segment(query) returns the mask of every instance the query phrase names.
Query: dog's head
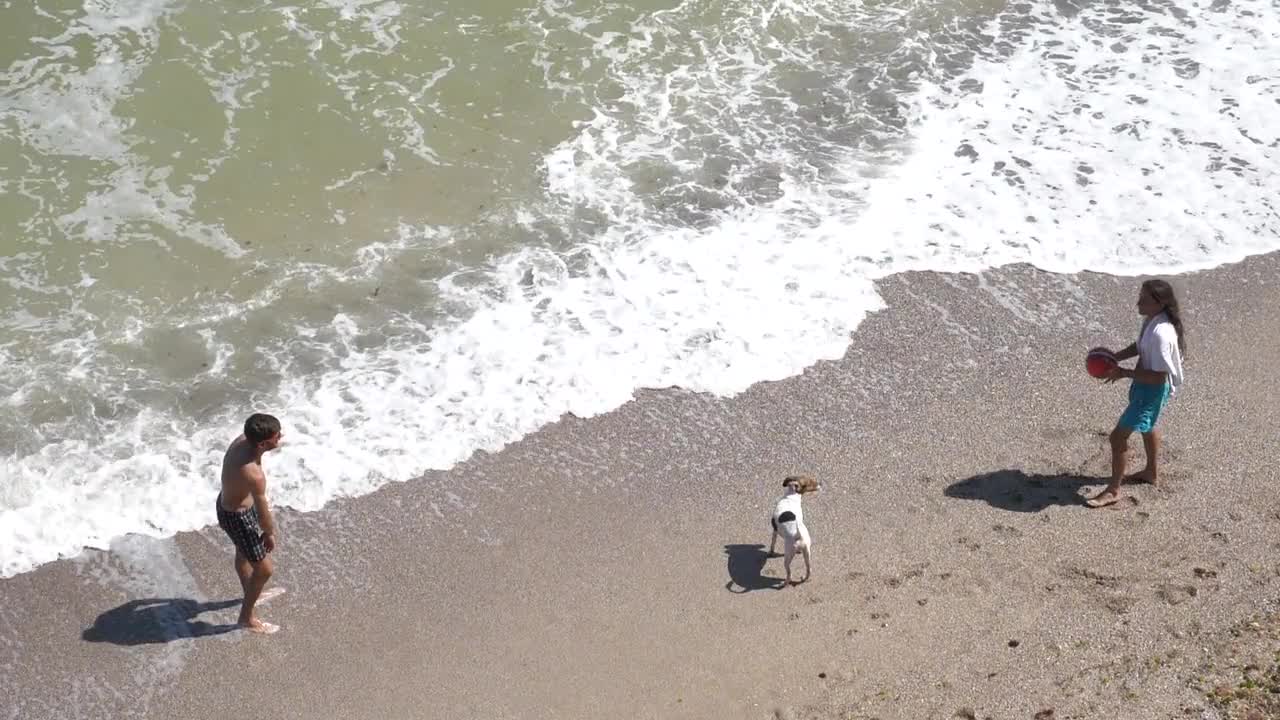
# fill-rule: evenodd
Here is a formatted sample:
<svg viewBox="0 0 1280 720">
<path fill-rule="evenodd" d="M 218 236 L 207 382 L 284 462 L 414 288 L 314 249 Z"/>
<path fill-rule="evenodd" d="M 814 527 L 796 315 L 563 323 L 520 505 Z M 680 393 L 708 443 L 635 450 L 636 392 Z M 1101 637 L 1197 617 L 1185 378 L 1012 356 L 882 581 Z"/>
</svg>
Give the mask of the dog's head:
<svg viewBox="0 0 1280 720">
<path fill-rule="evenodd" d="M 813 478 L 805 476 L 789 476 L 783 480 L 783 488 L 793 488 L 797 493 L 805 494 L 818 491 L 820 487 L 819 481 Z"/>
</svg>

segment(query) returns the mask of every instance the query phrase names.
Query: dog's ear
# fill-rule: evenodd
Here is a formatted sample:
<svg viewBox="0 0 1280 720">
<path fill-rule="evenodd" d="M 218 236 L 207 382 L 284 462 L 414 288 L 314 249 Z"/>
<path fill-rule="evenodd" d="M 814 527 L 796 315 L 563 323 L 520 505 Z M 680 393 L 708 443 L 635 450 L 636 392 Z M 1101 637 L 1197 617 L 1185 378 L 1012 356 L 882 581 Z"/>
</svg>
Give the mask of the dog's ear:
<svg viewBox="0 0 1280 720">
<path fill-rule="evenodd" d="M 783 482 L 784 486 L 793 484 L 797 492 L 804 494 L 817 491 L 820 486 L 819 481 L 813 478 L 805 476 L 790 476 Z"/>
</svg>

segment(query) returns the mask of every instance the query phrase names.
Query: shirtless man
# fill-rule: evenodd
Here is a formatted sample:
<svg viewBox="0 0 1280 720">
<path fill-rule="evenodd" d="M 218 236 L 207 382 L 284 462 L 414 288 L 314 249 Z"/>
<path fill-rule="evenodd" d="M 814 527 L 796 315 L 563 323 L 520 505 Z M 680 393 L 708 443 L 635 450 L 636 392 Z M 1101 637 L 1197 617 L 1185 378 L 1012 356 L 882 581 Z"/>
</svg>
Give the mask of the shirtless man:
<svg viewBox="0 0 1280 720">
<path fill-rule="evenodd" d="M 276 546 L 274 521 L 267 502 L 265 475 L 261 463 L 263 454 L 278 447 L 282 437 L 280 422 L 275 417 L 265 414 L 253 414 L 245 422 L 243 434 L 233 441 L 224 455 L 221 476 L 221 491 L 216 502 L 216 511 L 219 524 L 236 546 L 235 566 L 244 594 L 238 625 L 252 632 L 267 634 L 276 632 L 280 627 L 262 621 L 254 614 L 257 601 L 284 591 L 263 594 L 263 590 L 273 571 L 272 559 L 268 556 Z"/>
</svg>

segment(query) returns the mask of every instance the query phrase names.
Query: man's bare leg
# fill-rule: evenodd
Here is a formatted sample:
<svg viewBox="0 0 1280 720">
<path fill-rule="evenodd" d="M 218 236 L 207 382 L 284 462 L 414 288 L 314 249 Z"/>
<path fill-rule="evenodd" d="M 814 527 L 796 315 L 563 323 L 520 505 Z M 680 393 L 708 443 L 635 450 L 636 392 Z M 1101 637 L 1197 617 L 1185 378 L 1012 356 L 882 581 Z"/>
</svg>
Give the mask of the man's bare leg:
<svg viewBox="0 0 1280 720">
<path fill-rule="evenodd" d="M 235 555 L 235 569 L 242 588 L 242 593 L 247 595 L 251 576 L 253 569 L 249 560 L 245 557 L 241 551 L 237 548 Z"/>
<path fill-rule="evenodd" d="M 273 571 L 273 563 L 269 556 L 256 563 L 251 563 L 252 571 L 247 585 L 238 623 L 241 627 L 254 632 L 268 634 L 278 630 L 278 626 L 263 622 L 257 618 L 254 609 Z"/>
<path fill-rule="evenodd" d="M 1129 437 L 1132 432 L 1130 428 L 1117 425 L 1111 433 L 1109 438 L 1112 452 L 1112 477 L 1107 487 L 1092 497 L 1086 500 L 1086 504 L 1091 507 L 1105 507 L 1116 503 L 1121 498 L 1121 485 L 1125 476 L 1127 450 Z"/>
</svg>

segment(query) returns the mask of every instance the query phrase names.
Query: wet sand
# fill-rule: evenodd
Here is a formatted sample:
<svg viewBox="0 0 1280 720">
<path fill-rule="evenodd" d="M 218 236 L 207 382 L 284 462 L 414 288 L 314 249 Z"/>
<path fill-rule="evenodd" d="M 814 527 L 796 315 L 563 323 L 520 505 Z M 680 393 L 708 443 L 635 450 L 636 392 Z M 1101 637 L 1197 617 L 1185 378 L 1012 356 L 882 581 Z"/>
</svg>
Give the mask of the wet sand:
<svg viewBox="0 0 1280 720">
<path fill-rule="evenodd" d="M 0 582 L 0 698 L 0 718 L 394 718 L 1098 718 L 1245 717 L 1219 690 L 1249 665 L 1273 666 L 1275 642 L 1256 621 L 1274 610 L 1280 582 L 1276 449 L 1277 393 L 1268 358 L 1280 358 L 1280 253 L 1173 279 L 1188 315 L 1187 383 L 1166 412 L 1162 485 L 1128 487 L 1131 499 L 1107 511 L 1084 508 L 1079 495 L 1100 488 L 1110 465 L 1105 436 L 1124 406 L 1125 386 L 1093 382 L 1083 371 L 1083 352 L 1094 345 L 1125 346 L 1137 333 L 1136 278 L 1052 275 L 1021 266 L 974 275 L 905 274 L 879 285 L 890 308 L 866 320 L 843 358 L 726 400 L 676 389 L 646 391 L 613 413 L 587 419 L 568 417 L 502 451 L 309 514 L 283 511 L 275 583 L 289 589 L 260 613 L 284 629 L 268 639 L 231 631 L 238 591 L 228 542 L 215 527 L 165 540 L 137 537 Z M 804 503 L 814 542 L 814 578 L 797 588 L 780 589 L 781 558 L 763 560 L 781 477 L 796 472 L 820 477 L 826 487 Z M 1131 442 L 1134 471 L 1141 467 L 1141 442 Z"/>
</svg>

